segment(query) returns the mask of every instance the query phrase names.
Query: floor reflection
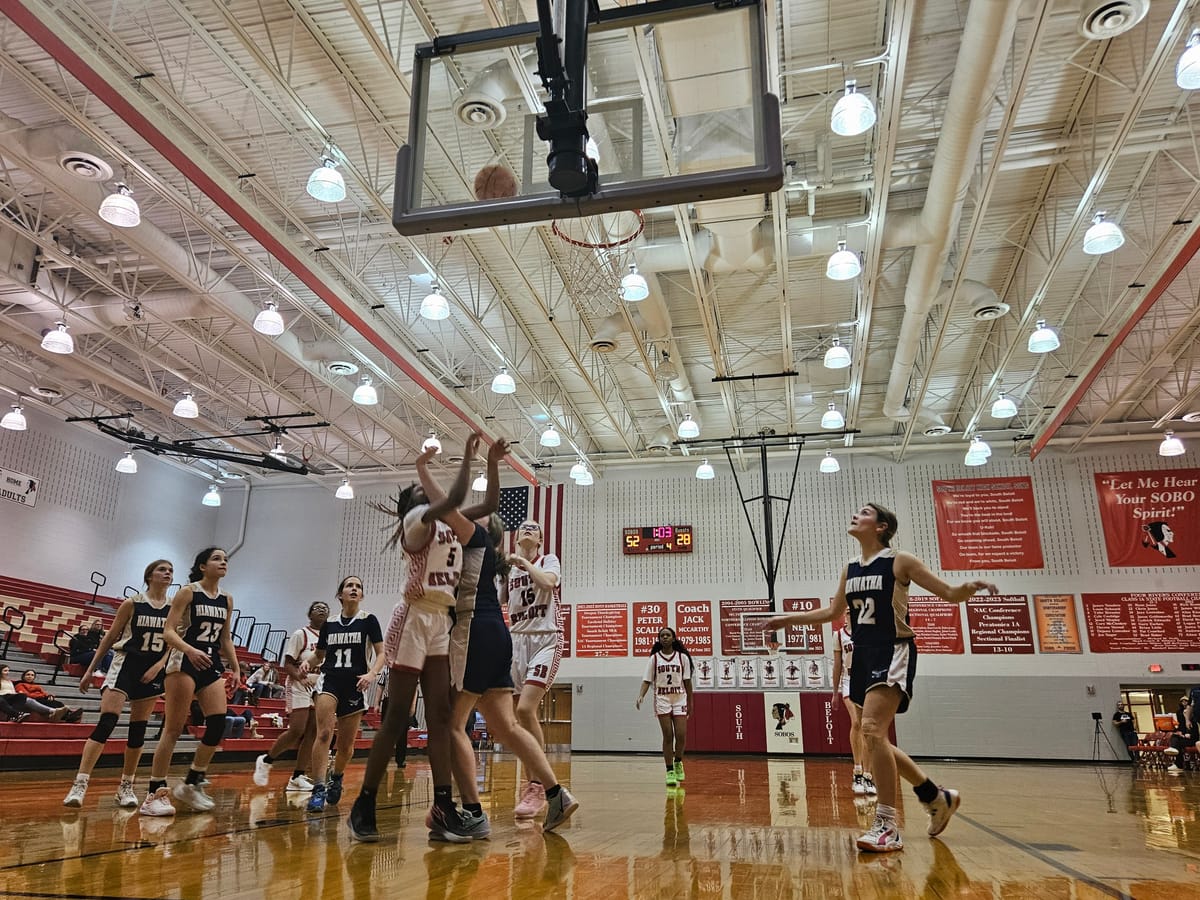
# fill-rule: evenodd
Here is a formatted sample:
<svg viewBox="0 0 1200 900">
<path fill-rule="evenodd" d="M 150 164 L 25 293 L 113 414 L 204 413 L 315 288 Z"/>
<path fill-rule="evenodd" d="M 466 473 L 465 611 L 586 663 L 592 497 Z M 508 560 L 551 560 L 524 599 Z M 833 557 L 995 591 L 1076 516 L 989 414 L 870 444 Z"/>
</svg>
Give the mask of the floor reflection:
<svg viewBox="0 0 1200 900">
<path fill-rule="evenodd" d="M 902 898 L 1200 898 L 1200 772 L 1179 777 L 1118 767 L 930 763 L 935 778 L 962 791 L 963 808 L 940 840 L 927 839 L 923 811 L 909 792 L 900 809 L 905 851 L 885 856 L 858 853 L 852 840 L 872 822 L 874 803 L 850 792 L 850 766 L 842 760 L 690 758 L 684 787 L 664 790 L 657 761 L 647 757 L 584 756 L 556 759 L 556 767 L 584 804 L 562 833 L 543 835 L 538 823 L 515 824 L 511 815 L 522 779 L 515 761 L 498 755 L 483 770 L 483 801 L 493 821 L 492 840 L 465 845 L 430 843 L 422 822 L 432 794 L 427 767 L 420 760 L 389 774 L 379 797 L 380 844 L 351 843 L 344 822 L 361 769 L 350 770 L 343 807 L 312 817 L 303 809 L 307 796 L 254 787 L 245 766 L 219 765 L 212 775 L 216 810 L 152 820 L 112 806 L 105 782 L 116 777 L 101 771 L 84 810 L 65 810 L 56 804 L 66 785 L 64 778 L 47 773 L 5 774 L 3 792 L 7 834 L 17 838 L 0 844 L 0 894 L 85 897 L 256 898 L 310 896 L 330 900 L 381 898 L 597 898 Z"/>
</svg>

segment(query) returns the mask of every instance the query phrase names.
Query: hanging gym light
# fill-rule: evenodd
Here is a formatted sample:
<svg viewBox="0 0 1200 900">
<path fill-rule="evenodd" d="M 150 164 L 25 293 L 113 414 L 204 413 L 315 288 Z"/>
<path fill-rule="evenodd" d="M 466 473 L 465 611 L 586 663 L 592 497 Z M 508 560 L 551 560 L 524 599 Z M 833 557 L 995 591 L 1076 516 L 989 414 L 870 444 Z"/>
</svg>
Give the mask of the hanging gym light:
<svg viewBox="0 0 1200 900">
<path fill-rule="evenodd" d="M 1119 225 L 1105 219 L 1106 213 L 1101 211 L 1096 213 L 1093 219 L 1093 225 L 1089 227 L 1084 236 L 1082 248 L 1085 254 L 1098 255 L 1109 253 L 1121 247 L 1125 241 L 1125 237 Z"/>
<path fill-rule="evenodd" d="M 370 406 L 378 404 L 378 396 L 376 388 L 372 385 L 372 380 L 369 375 L 365 374 L 361 376 L 360 384 L 355 389 L 352 396 L 352 401 L 357 404 Z"/>
<path fill-rule="evenodd" d="M 832 455 L 832 450 L 827 449 L 824 457 L 821 461 L 819 467 L 820 472 L 826 474 L 831 474 L 839 472 L 841 467 L 839 461 Z"/>
<path fill-rule="evenodd" d="M 677 432 L 679 438 L 687 440 L 698 438 L 700 434 L 700 426 L 692 417 L 689 412 L 679 424 Z"/>
<path fill-rule="evenodd" d="M 68 332 L 66 322 L 58 321 L 54 328 L 46 332 L 41 341 L 41 348 L 49 352 L 62 355 L 74 353 L 74 341 Z"/>
<path fill-rule="evenodd" d="M 321 164 L 311 173 L 306 186 L 307 193 L 316 200 L 328 203 L 335 203 L 344 200 L 346 195 L 346 190 L 343 176 L 337 170 L 335 161 L 328 157 L 324 157 Z"/>
<path fill-rule="evenodd" d="M 133 456 L 132 451 L 127 451 L 123 457 L 119 459 L 115 466 L 115 470 L 119 473 L 126 474 L 136 474 L 138 470 L 138 465 Z"/>
<path fill-rule="evenodd" d="M 827 411 L 822 415 L 821 422 L 822 429 L 834 430 L 841 429 L 845 426 L 845 421 L 843 415 L 838 411 L 834 402 L 829 402 Z"/>
<path fill-rule="evenodd" d="M 349 477 L 344 477 L 343 481 L 335 492 L 335 498 L 343 500 L 349 500 L 354 499 L 354 490 L 349 481 Z"/>
<path fill-rule="evenodd" d="M 857 91 L 856 80 L 846 80 L 845 85 L 845 92 L 835 105 L 831 117 L 831 130 L 836 134 L 843 136 L 856 136 L 869 130 L 876 122 L 876 111 L 870 99 Z"/>
<path fill-rule="evenodd" d="M 1179 58 L 1176 67 L 1176 83 L 1183 90 L 1194 90 L 1200 87 L 1200 27 L 1192 31 L 1186 43 L 1186 48 Z"/>
<path fill-rule="evenodd" d="M 435 432 L 431 432 L 430 437 L 425 440 L 422 445 L 422 452 L 433 447 L 435 455 L 442 453 L 442 447 L 441 443 L 437 437 Z"/>
<path fill-rule="evenodd" d="M 420 306 L 419 313 L 423 318 L 433 321 L 439 321 L 447 319 L 450 315 L 450 308 L 446 297 L 441 293 L 439 285 L 434 281 L 430 293 L 423 298 Z"/>
<path fill-rule="evenodd" d="M 1054 330 L 1048 327 L 1045 320 L 1037 320 L 1036 329 L 1031 335 L 1027 344 L 1028 352 L 1041 354 L 1051 352 L 1058 349 L 1060 345 L 1059 339 Z"/>
<path fill-rule="evenodd" d="M 1001 391 L 991 408 L 990 414 L 992 418 L 999 419 L 1009 419 L 1015 416 L 1018 411 L 1016 404 Z"/>
<path fill-rule="evenodd" d="M 198 406 L 193 398 L 193 394 L 189 391 L 185 391 L 183 396 L 175 405 L 173 409 L 173 415 L 179 418 L 188 419 L 198 418 L 199 414 Z"/>
<path fill-rule="evenodd" d="M 621 279 L 621 297 L 628 302 L 638 302 L 646 299 L 649 294 L 648 282 L 638 271 L 636 264 L 630 264 L 628 273 Z"/>
<path fill-rule="evenodd" d="M 141 219 L 139 206 L 134 198 L 130 189 L 123 183 L 117 183 L 114 192 L 110 194 L 102 201 L 98 211 L 100 218 L 109 223 L 119 227 L 127 228 L 139 226 Z"/>
<path fill-rule="evenodd" d="M 284 321 L 277 308 L 275 300 L 268 300 L 264 307 L 256 316 L 253 323 L 253 329 L 267 336 L 276 336 L 284 332 Z"/>
<path fill-rule="evenodd" d="M 1168 430 L 1164 434 L 1164 439 L 1160 444 L 1158 450 L 1159 455 L 1165 457 L 1171 457 L 1185 454 L 1185 448 L 1182 442 L 1179 438 L 1175 437 L 1173 431 Z"/>
<path fill-rule="evenodd" d="M 841 345 L 838 337 L 834 336 L 832 340 L 832 345 L 826 352 L 824 356 L 823 364 L 825 368 L 837 370 L 845 368 L 850 366 L 852 362 L 848 349 Z"/>
<path fill-rule="evenodd" d="M 554 427 L 551 423 L 540 436 L 540 445 L 544 447 L 558 447 L 561 443 L 561 437 Z"/>
<path fill-rule="evenodd" d="M 18 403 L 12 405 L 11 410 L 0 419 L 0 428 L 15 431 L 23 431 L 27 430 L 27 424 L 26 419 L 23 413 L 23 407 Z"/>
<path fill-rule="evenodd" d="M 583 474 L 587 472 L 587 468 L 582 459 L 578 459 L 569 472 L 569 477 L 573 480 L 577 481 Z"/>
<path fill-rule="evenodd" d="M 202 504 L 211 507 L 217 507 L 221 506 L 221 498 L 219 492 L 218 484 L 214 483 L 210 485 L 208 492 L 202 497 Z"/>
<path fill-rule="evenodd" d="M 515 381 L 509 373 L 506 367 L 501 367 L 499 371 L 495 376 L 491 384 L 491 390 L 495 393 L 503 395 L 507 395 L 515 393 L 516 389 Z"/>
<path fill-rule="evenodd" d="M 715 472 L 713 468 L 706 457 L 701 464 L 696 468 L 695 477 L 699 480 L 711 480 L 715 478 Z"/>
<path fill-rule="evenodd" d="M 838 240 L 838 249 L 828 258 L 826 274 L 831 280 L 840 281 L 850 280 L 858 276 L 861 272 L 861 262 L 857 253 L 847 249 L 847 244 L 845 240 Z"/>
</svg>

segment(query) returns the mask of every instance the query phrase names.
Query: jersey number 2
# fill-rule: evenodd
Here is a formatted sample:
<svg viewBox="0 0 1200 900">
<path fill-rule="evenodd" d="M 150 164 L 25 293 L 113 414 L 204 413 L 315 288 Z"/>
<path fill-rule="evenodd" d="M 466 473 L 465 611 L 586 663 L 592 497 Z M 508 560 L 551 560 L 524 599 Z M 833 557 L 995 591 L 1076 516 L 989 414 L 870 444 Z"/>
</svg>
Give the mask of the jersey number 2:
<svg viewBox="0 0 1200 900">
<path fill-rule="evenodd" d="M 876 625 L 875 601 L 874 597 L 868 596 L 860 600 L 855 598 L 854 604 L 859 611 L 858 618 L 859 625 Z"/>
</svg>

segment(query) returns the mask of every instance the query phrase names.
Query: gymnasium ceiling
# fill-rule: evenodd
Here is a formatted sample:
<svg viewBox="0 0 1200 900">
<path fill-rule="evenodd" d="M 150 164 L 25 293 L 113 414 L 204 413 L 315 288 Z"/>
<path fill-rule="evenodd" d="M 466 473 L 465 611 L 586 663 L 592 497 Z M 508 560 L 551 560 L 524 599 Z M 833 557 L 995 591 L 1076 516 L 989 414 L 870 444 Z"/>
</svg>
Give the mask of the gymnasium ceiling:
<svg viewBox="0 0 1200 900">
<path fill-rule="evenodd" d="M 514 461 L 527 476 L 561 481 L 579 454 L 602 476 L 606 465 L 704 455 L 698 448 L 670 447 L 679 421 L 690 412 L 706 437 L 820 432 L 820 416 L 833 402 L 856 432 L 828 443 L 902 458 L 936 449 L 960 449 L 979 431 L 999 454 L 1073 450 L 1094 441 L 1159 440 L 1166 429 L 1200 440 L 1200 381 L 1200 154 L 1192 118 L 1198 102 L 1173 79 L 1200 0 L 1155 0 L 1139 25 L 1108 39 L 1082 37 L 1080 15 L 1106 6 L 1110 24 L 1136 0 L 789 0 L 769 7 L 769 70 L 782 102 L 787 182 L 714 238 L 694 206 L 651 210 L 636 252 L 654 287 L 646 308 L 600 308 L 578 283 L 548 227 L 404 239 L 389 225 L 395 151 L 407 137 L 412 48 L 437 36 L 527 20 L 529 3 L 499 0 L 10 0 L 0 20 L 0 388 L 58 416 L 134 413 L 138 427 L 170 439 L 242 431 L 247 416 L 312 411 L 332 425 L 283 435 L 284 449 L 319 466 L 332 485 L 342 473 L 391 475 L 408 467 L 429 432 L 460 446 L 470 424 L 518 442 Z M 679 37 L 631 28 L 590 61 L 596 83 L 652 85 L 664 102 L 648 105 L 663 167 L 680 166 L 676 117 L 693 101 L 663 78 L 665 55 L 710 51 L 669 45 Z M 828 118 L 847 76 L 876 104 L 879 124 L 858 138 L 832 135 Z M 324 205 L 305 194 L 307 177 L 329 147 L 347 181 L 346 200 Z M 121 230 L 97 217 L 98 202 L 125 179 L 141 207 L 143 225 Z M 1125 230 L 1125 246 L 1101 257 L 1081 253 L 1082 234 L 1100 209 Z M 859 279 L 831 282 L 824 265 L 840 236 L 864 258 Z M 431 323 L 417 313 L 434 273 L 451 303 L 450 319 Z M 39 348 L 41 333 L 60 318 L 70 325 L 76 353 L 58 357 Z M 288 330 L 275 339 L 250 327 L 266 300 L 277 302 Z M 1039 318 L 1059 331 L 1060 350 L 1031 355 L 1025 343 Z M 827 370 L 821 362 L 835 334 L 853 356 L 849 369 Z M 363 372 L 379 387 L 379 406 L 355 406 L 350 397 Z M 449 157 L 429 166 L 433 189 L 463 182 Z M 185 389 L 194 392 L 202 416 L 186 422 L 170 414 Z M 516 378 L 515 394 L 495 395 L 489 384 L 501 364 Z M 1001 388 L 1019 407 L 1010 422 L 988 414 Z M 110 167 L 97 183 L 79 177 L 94 156 Z M 556 450 L 538 446 L 548 422 L 564 436 Z M 263 436 L 230 442 L 255 454 L 271 447 Z M 591 345 L 616 331 L 616 349 L 600 354 Z M 972 314 L 1005 304 L 1010 312 L 992 320 Z"/>
</svg>

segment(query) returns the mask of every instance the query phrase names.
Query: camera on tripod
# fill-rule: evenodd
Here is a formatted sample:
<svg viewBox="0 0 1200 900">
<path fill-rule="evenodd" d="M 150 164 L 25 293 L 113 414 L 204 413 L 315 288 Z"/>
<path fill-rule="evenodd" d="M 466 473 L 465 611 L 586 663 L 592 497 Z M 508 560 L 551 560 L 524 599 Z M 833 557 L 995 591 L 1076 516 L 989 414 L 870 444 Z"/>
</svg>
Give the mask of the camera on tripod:
<svg viewBox="0 0 1200 900">
<path fill-rule="evenodd" d="M 1104 715 L 1100 712 L 1092 712 L 1090 717 L 1094 720 L 1101 721 Z"/>
</svg>

